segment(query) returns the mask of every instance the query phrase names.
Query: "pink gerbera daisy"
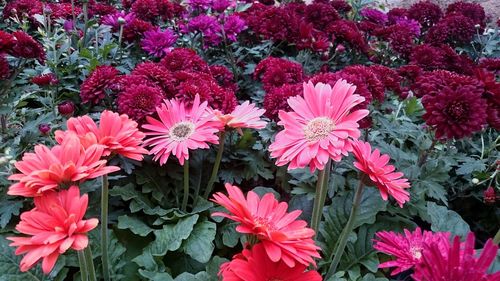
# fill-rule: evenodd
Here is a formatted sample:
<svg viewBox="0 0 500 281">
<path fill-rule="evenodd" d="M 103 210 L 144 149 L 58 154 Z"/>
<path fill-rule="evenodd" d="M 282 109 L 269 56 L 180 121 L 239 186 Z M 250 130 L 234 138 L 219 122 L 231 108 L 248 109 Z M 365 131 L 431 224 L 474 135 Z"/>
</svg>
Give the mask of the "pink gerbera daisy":
<svg viewBox="0 0 500 281">
<path fill-rule="evenodd" d="M 149 152 L 141 146 L 145 134 L 137 129 L 138 124 L 126 115 L 122 115 L 106 110 L 101 113 L 99 126 L 88 116 L 70 118 L 67 122 L 67 131 L 56 131 L 55 135 L 56 139 L 60 144 L 63 141 L 66 134 L 73 132 L 79 136 L 81 141 L 84 146 L 89 146 L 97 143 L 105 146 L 103 156 L 108 156 L 113 153 L 121 155 L 125 157 L 139 161 L 143 160 L 143 155 Z"/>
<path fill-rule="evenodd" d="M 336 161 L 341 161 L 342 155 L 346 155 L 351 149 L 350 139 L 357 139 L 360 134 L 358 122 L 368 114 L 368 110 L 355 110 L 350 112 L 355 106 L 363 102 L 364 98 L 354 93 L 356 87 L 343 80 L 338 80 L 332 89 L 329 85 L 321 83 L 314 85 L 310 82 L 304 85 L 304 97 L 300 96 L 291 97 L 287 100 L 293 112 L 279 111 L 280 122 L 278 124 L 284 126 L 284 130 L 277 134 L 275 140 L 270 146 L 271 156 L 278 159 L 276 163 L 279 167 L 290 163 L 288 169 L 304 168 L 309 165 L 311 172 L 317 168 L 322 170 L 330 158 Z"/>
<path fill-rule="evenodd" d="M 184 161 L 189 158 L 189 150 L 209 148 L 209 143 L 218 144 L 217 127 L 217 122 L 213 121 L 213 114 L 207 114 L 207 102 L 200 103 L 200 98 L 197 94 L 190 108 L 184 102 L 176 100 L 165 100 L 161 107 L 157 107 L 156 110 L 160 120 L 147 116 L 147 123 L 142 127 L 152 132 L 145 132 L 150 138 L 145 140 L 144 144 L 152 147 L 150 153 L 155 155 L 153 159 L 162 165 L 166 163 L 170 155 L 173 154 L 177 157 L 181 165 L 184 165 Z"/>
<path fill-rule="evenodd" d="M 354 162 L 354 166 L 367 175 L 373 184 L 377 186 L 383 199 L 388 201 L 388 194 L 395 198 L 401 208 L 405 202 L 409 201 L 409 192 L 404 189 L 411 187 L 407 179 L 401 177 L 405 176 L 400 172 L 395 172 L 395 167 L 391 165 L 387 165 L 390 159 L 388 155 L 384 154 L 380 154 L 380 150 L 376 149 L 372 153 L 370 143 L 359 141 L 352 141 L 353 153 L 357 161 L 358 162 Z"/>
<path fill-rule="evenodd" d="M 290 267 L 282 261 L 274 262 L 267 256 L 265 248 L 262 243 L 258 243 L 250 249 L 244 249 L 242 253 L 235 256 L 232 261 L 222 264 L 219 274 L 223 281 L 254 281 L 273 280 L 308 281 L 321 281 L 322 279 L 319 273 L 314 270 L 307 271 L 307 266 L 301 264 L 297 264 L 293 267 Z"/>
<path fill-rule="evenodd" d="M 81 183 L 89 179 L 93 179 L 119 170 L 119 168 L 114 166 L 106 166 L 107 160 L 101 160 L 105 149 L 103 145 L 95 144 L 86 148 L 81 144 L 80 139 L 75 133 L 70 133 L 65 136 L 60 145 L 57 145 L 50 149 L 43 145 L 39 145 L 35 146 L 34 153 L 25 153 L 21 161 L 16 162 L 15 165 L 20 172 L 9 177 L 10 180 L 19 181 L 9 187 L 8 194 L 28 197 L 41 196 L 45 191 L 56 189 L 61 186 L 67 186 L 76 183 Z"/>
<path fill-rule="evenodd" d="M 263 129 L 266 125 L 266 121 L 261 120 L 260 117 L 264 114 L 265 110 L 257 108 L 255 104 L 251 104 L 249 101 L 245 101 L 243 104 L 237 105 L 233 111 L 228 114 L 224 114 L 218 110 L 214 110 L 214 114 L 217 120 L 221 123 L 222 127 L 227 127 L 236 129 L 241 132 L 241 129 L 244 128 Z"/>
<path fill-rule="evenodd" d="M 226 183 L 225 187 L 228 193 L 229 197 L 219 192 L 214 195 L 213 201 L 227 209 L 230 213 L 216 212 L 211 215 L 225 217 L 240 223 L 236 228 L 237 232 L 254 235 L 261 241 L 265 250 L 271 261 L 276 262 L 281 260 L 290 267 L 294 267 L 297 263 L 307 266 L 312 263 L 315 264 L 313 257 L 319 258 L 318 248 L 314 243 L 313 237 L 315 233 L 312 229 L 307 227 L 307 221 L 297 219 L 303 211 L 297 210 L 287 213 L 288 204 L 284 202 L 278 202 L 272 193 L 268 193 L 261 198 L 254 192 L 250 191 L 245 198 L 241 190 L 236 186 Z"/>
<path fill-rule="evenodd" d="M 488 270 L 497 255 L 498 247 L 491 238 L 488 240 L 480 254 L 476 255 L 474 248 L 475 240 L 474 234 L 470 233 L 467 237 L 464 243 L 460 243 L 460 237 L 455 236 L 452 243 L 446 241 L 444 250 L 440 243 L 433 242 L 424 245 L 422 258 L 422 262 L 416 267 L 415 272 L 412 276 L 416 281 L 440 281 L 444 280 L 463 281 L 500 281 L 500 272 L 488 274 Z"/>
<path fill-rule="evenodd" d="M 69 248 L 79 251 L 87 247 L 89 242 L 87 235 L 88 232 L 97 226 L 98 220 L 94 218 L 86 220 L 83 219 L 87 209 L 88 203 L 88 195 L 86 194 L 80 197 L 80 189 L 76 186 L 72 186 L 67 190 L 63 190 L 59 192 L 50 191 L 41 196 L 34 199 L 35 209 L 21 214 L 21 220 L 15 229 L 23 234 L 30 235 L 23 237 L 8 237 L 7 239 L 14 241 L 9 245 L 17 247 L 16 251 L 16 255 L 26 254 L 20 262 L 20 268 L 22 272 L 27 271 L 35 265 L 38 261 L 42 260 L 42 269 L 45 274 L 49 274 L 53 268 L 60 254 L 65 253 Z"/>
<path fill-rule="evenodd" d="M 379 251 L 394 257 L 396 259 L 380 264 L 378 268 L 386 268 L 395 267 L 391 274 L 392 275 L 396 275 L 402 272 L 413 268 L 422 261 L 422 251 L 425 243 L 430 243 L 435 242 L 439 245 L 444 245 L 449 239 L 449 233 L 437 233 L 435 234 L 430 231 L 423 231 L 423 233 L 419 227 L 414 232 L 404 229 L 404 235 L 400 233 L 383 231 L 376 233 L 376 237 L 374 240 L 374 248 Z"/>
</svg>

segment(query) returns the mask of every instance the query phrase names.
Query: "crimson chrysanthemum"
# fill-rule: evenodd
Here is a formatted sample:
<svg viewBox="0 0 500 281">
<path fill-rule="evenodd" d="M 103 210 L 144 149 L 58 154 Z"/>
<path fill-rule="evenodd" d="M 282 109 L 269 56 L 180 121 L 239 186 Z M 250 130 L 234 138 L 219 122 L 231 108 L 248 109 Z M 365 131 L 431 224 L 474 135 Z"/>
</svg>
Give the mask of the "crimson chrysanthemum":
<svg viewBox="0 0 500 281">
<path fill-rule="evenodd" d="M 461 14 L 453 14 L 446 17 L 441 20 L 434 26 L 430 28 L 425 38 L 426 42 L 436 45 L 442 43 L 448 43 L 452 45 L 452 46 L 465 44 L 469 44 L 473 37 L 476 33 L 476 29 L 473 20 Z"/>
<path fill-rule="evenodd" d="M 164 94 L 159 88 L 151 86 L 145 85 L 131 85 L 118 95 L 117 103 L 118 107 L 118 111 L 123 114 L 126 114 L 136 121 L 141 121 L 147 116 L 152 115 L 155 111 L 157 106 L 159 106 L 164 98 Z"/>
<path fill-rule="evenodd" d="M 134 41 L 142 39 L 143 36 L 145 32 L 149 31 L 154 29 L 154 26 L 149 22 L 137 18 L 133 18 L 129 23 L 124 26 L 123 33 L 123 38 L 128 42 L 134 42 Z"/>
<path fill-rule="evenodd" d="M 367 53 L 370 49 L 368 45 L 362 32 L 358 28 L 355 22 L 343 19 L 339 19 L 330 23 L 326 29 L 326 32 L 334 36 L 337 42 L 341 42 L 346 43 L 352 48 L 362 52 Z"/>
<path fill-rule="evenodd" d="M 212 65 L 208 68 L 210 68 L 210 72 L 214 79 L 217 81 L 218 85 L 224 88 L 229 89 L 234 92 L 235 92 L 239 89 L 237 85 L 234 81 L 234 76 L 232 72 L 226 67 L 222 65 Z"/>
<path fill-rule="evenodd" d="M 263 106 L 266 111 L 265 116 L 275 121 L 279 120 L 279 111 L 290 111 L 291 109 L 288 103 L 288 98 L 293 96 L 302 95 L 303 89 L 303 85 L 298 83 L 296 84 L 287 84 L 277 88 L 271 90 L 265 94 L 264 99 Z"/>
<path fill-rule="evenodd" d="M 244 249 L 242 253 L 234 256 L 232 261 L 222 264 L 220 268 L 219 275 L 222 279 L 222 281 L 254 281 L 273 280 L 308 281 L 321 281 L 322 279 L 319 273 L 314 270 L 307 270 L 306 266 L 302 264 L 297 264 L 293 267 L 290 267 L 282 261 L 274 262 L 267 256 L 265 248 L 262 243 L 258 243 L 250 249 Z"/>
<path fill-rule="evenodd" d="M 437 23 L 443 14 L 439 6 L 429 1 L 421 1 L 414 4 L 409 8 L 408 13 L 408 17 L 412 19 L 416 20 L 420 23 L 422 27 L 427 28 L 432 26 Z"/>
<path fill-rule="evenodd" d="M 15 45 L 15 40 L 14 36 L 2 30 L 0 30 L 0 53 L 7 53 L 11 52 L 12 47 Z"/>
<path fill-rule="evenodd" d="M 413 268 L 422 262 L 422 253 L 424 244 L 434 243 L 442 249 L 449 239 L 449 233 L 434 233 L 430 231 L 422 231 L 419 227 L 412 232 L 406 229 L 404 230 L 404 234 L 398 233 L 391 231 L 381 231 L 376 233 L 373 247 L 380 252 L 387 254 L 393 257 L 395 259 L 380 264 L 378 268 L 395 268 L 391 273 L 391 275 L 396 275 L 400 273 Z"/>
<path fill-rule="evenodd" d="M 379 150 L 375 149 L 372 154 L 372 149 L 369 143 L 355 140 L 357 141 L 352 141 L 353 153 L 357 161 L 353 165 L 368 176 L 372 183 L 378 188 L 383 199 L 388 201 L 388 195 L 391 195 L 398 203 L 402 207 L 405 202 L 409 201 L 409 192 L 405 190 L 410 187 L 407 178 L 401 178 L 405 175 L 400 172 L 395 172 L 395 167 L 391 165 L 387 165 L 390 159 L 389 155 L 381 154 Z"/>
<path fill-rule="evenodd" d="M 133 159 L 139 161 L 143 160 L 143 155 L 149 152 L 141 147 L 144 133 L 138 130 L 138 124 L 126 115 L 122 115 L 106 110 L 101 113 L 99 126 L 88 116 L 70 118 L 67 122 L 67 131 L 56 131 L 55 136 L 56 140 L 60 143 L 64 141 L 65 136 L 69 133 L 76 133 L 80 138 L 83 145 L 88 147 L 94 144 L 98 144 L 106 146 L 102 156 L 109 156 L 113 154 L 117 154 L 127 158 Z"/>
<path fill-rule="evenodd" d="M 274 142 L 270 145 L 271 157 L 278 158 L 275 165 L 282 166 L 289 163 L 288 169 L 304 168 L 309 165 L 311 172 L 317 168 L 322 170 L 330 159 L 338 161 L 351 150 L 350 139 L 357 139 L 360 135 L 358 121 L 368 115 L 368 110 L 351 110 L 364 101 L 364 97 L 354 94 L 356 87 L 340 79 L 333 88 L 329 85 L 321 83 L 314 85 L 310 82 L 308 84 L 304 83 L 304 97 L 296 96 L 288 99 L 292 112 L 279 111 L 280 120 L 279 125 L 284 126 L 284 130 L 277 134 Z"/>
<path fill-rule="evenodd" d="M 171 72 L 163 66 L 158 63 L 150 62 L 145 62 L 143 63 L 137 64 L 131 73 L 132 76 L 139 76 L 147 80 L 147 85 L 156 86 L 160 88 L 165 96 L 169 98 L 173 98 L 174 96 L 176 80 Z M 135 83 L 130 81 L 130 75 L 122 79 L 122 83 L 125 88 Z M 143 82 L 138 84 L 144 84 Z"/>
<path fill-rule="evenodd" d="M 70 133 L 65 136 L 60 145 L 49 148 L 43 145 L 37 145 L 34 149 L 34 153 L 25 153 L 20 161 L 16 162 L 15 166 L 20 172 L 10 176 L 8 180 L 18 181 L 9 187 L 8 194 L 29 197 L 41 196 L 45 192 L 56 189 L 60 187 L 83 182 L 119 170 L 119 168 L 114 166 L 106 166 L 107 161 L 101 159 L 105 151 L 105 146 L 95 144 L 86 148 L 82 145 L 79 137 L 75 133 Z"/>
<path fill-rule="evenodd" d="M 80 89 L 80 96 L 83 103 L 88 103 L 97 104 L 106 97 L 106 91 L 113 89 L 118 80 L 117 81 L 119 73 L 118 70 L 111 66 L 102 65 L 104 66 L 99 66 L 91 72 L 91 73 L 83 82 Z"/>
<path fill-rule="evenodd" d="M 88 246 L 89 240 L 87 236 L 88 232 L 97 226 L 98 220 L 94 218 L 86 220 L 83 219 L 87 209 L 88 203 L 88 194 L 80 196 L 80 189 L 76 186 L 72 186 L 67 190 L 63 190 L 59 192 L 52 191 L 48 192 L 42 196 L 34 199 L 35 208 L 30 211 L 21 214 L 21 220 L 16 227 L 17 231 L 28 236 L 7 237 L 13 242 L 9 246 L 19 247 L 16 250 L 16 255 L 26 254 L 20 262 L 20 268 L 22 272 L 27 271 L 35 265 L 38 261 L 42 260 L 42 269 L 45 274 L 49 274 L 52 270 L 59 256 L 64 253 L 69 249 L 80 251 L 84 249 Z"/>
<path fill-rule="evenodd" d="M 229 213 L 219 212 L 212 213 L 212 216 L 221 216 L 240 223 L 236 228 L 238 232 L 251 235 L 255 235 L 262 244 L 270 260 L 274 262 L 282 262 L 290 267 L 294 267 L 300 264 L 306 266 L 311 264 L 315 264 L 314 259 L 320 257 L 318 252 L 319 248 L 314 243 L 313 237 L 315 233 L 312 229 L 307 227 L 307 222 L 302 220 L 296 220 L 303 211 L 297 210 L 287 213 L 288 204 L 284 202 L 278 202 L 272 193 L 268 193 L 261 198 L 253 191 L 248 192 L 246 198 L 240 189 L 226 182 L 225 187 L 229 196 L 219 192 L 214 195 L 212 201 L 222 206 L 227 209 Z"/>
<path fill-rule="evenodd" d="M 154 155 L 153 159 L 162 165 L 166 163 L 171 154 L 178 158 L 181 165 L 184 165 L 184 161 L 189 159 L 189 151 L 197 149 L 205 149 L 209 148 L 209 143 L 218 144 L 218 138 L 216 134 L 218 131 L 218 126 L 217 122 L 213 121 L 213 115 L 207 113 L 207 102 L 200 103 L 200 98 L 197 94 L 190 108 L 183 102 L 174 99 L 170 100 L 165 100 L 156 110 L 160 120 L 147 116 L 147 123 L 142 127 L 150 131 L 145 133 L 149 138 L 145 140 L 144 145 L 151 147 L 150 154 Z"/>
<path fill-rule="evenodd" d="M 256 67 L 254 73 L 254 79 L 261 78 L 264 90 L 267 91 L 282 86 L 286 84 L 293 84 L 298 83 L 303 81 L 304 77 L 303 68 L 299 63 L 284 59 L 271 57 L 268 57 L 260 62 Z"/>
<path fill-rule="evenodd" d="M 44 74 L 36 76 L 31 79 L 31 82 L 39 86 L 43 86 L 54 85 L 58 83 L 59 82 L 56 76 L 52 73 L 47 73 L 49 74 Z"/>
<path fill-rule="evenodd" d="M 470 3 L 462 1 L 457 1 L 447 6 L 446 13 L 449 14 L 459 13 L 473 20 L 474 24 L 478 24 L 484 27 L 486 16 L 484 9 L 480 4 L 476 3 Z"/>
<path fill-rule="evenodd" d="M 476 250 L 474 249 L 475 237 L 473 233 L 469 233 L 464 243 L 460 242 L 460 237 L 455 236 L 452 242 L 441 243 L 434 241 L 424 244 L 422 255 L 422 262 L 415 268 L 415 272 L 412 276 L 415 281 L 440 281 L 444 280 L 463 281 L 496 281 L 500 280 L 500 272 L 488 274 L 488 270 L 497 255 L 498 247 L 490 238 L 486 243 L 480 254 L 476 254 Z"/>
<path fill-rule="evenodd" d="M 170 52 L 161 60 L 160 64 L 169 70 L 173 72 L 184 70 L 187 71 L 197 72 L 210 73 L 208 65 L 202 58 L 198 56 L 194 50 L 186 48 L 175 48 Z"/>
<path fill-rule="evenodd" d="M 12 48 L 11 52 L 14 56 L 22 58 L 33 59 L 37 59 L 40 63 L 44 63 L 46 54 L 41 44 L 35 40 L 28 34 L 22 31 L 17 31 L 11 34 L 15 37 L 15 44 Z"/>
</svg>

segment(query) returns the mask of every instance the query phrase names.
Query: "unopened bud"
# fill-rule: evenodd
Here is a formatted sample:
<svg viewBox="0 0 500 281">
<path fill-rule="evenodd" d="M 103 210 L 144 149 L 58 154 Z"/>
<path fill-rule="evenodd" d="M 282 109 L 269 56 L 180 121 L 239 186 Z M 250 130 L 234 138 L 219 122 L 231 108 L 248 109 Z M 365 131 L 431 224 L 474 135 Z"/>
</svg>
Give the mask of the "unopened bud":
<svg viewBox="0 0 500 281">
<path fill-rule="evenodd" d="M 473 184 L 478 184 L 479 183 L 479 179 L 475 178 L 473 178 L 472 181 Z"/>
</svg>

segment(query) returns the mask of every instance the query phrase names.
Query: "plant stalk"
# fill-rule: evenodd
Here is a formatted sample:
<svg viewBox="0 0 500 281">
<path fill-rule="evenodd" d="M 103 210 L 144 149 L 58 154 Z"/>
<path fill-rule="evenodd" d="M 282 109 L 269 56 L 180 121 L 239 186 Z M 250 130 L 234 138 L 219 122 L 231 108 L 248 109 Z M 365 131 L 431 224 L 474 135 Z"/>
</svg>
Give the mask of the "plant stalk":
<svg viewBox="0 0 500 281">
<path fill-rule="evenodd" d="M 204 194 L 204 198 L 207 199 L 209 198 L 211 191 L 212 193 L 213 186 L 217 178 L 218 173 L 223 153 L 224 149 L 225 139 L 226 133 L 227 132 L 223 131 L 220 133 L 219 140 L 219 145 L 216 157 L 212 171 L 211 176 L 208 182 L 207 187 Z"/>
<path fill-rule="evenodd" d="M 188 200 L 189 196 L 189 161 L 190 160 L 186 159 L 183 167 L 184 173 L 183 185 L 184 189 L 183 199 L 182 203 L 181 208 L 182 211 L 186 211 L 187 207 Z"/>
<path fill-rule="evenodd" d="M 360 178 L 360 182 L 356 191 L 353 201 L 353 203 L 348 221 L 343 231 L 342 231 L 340 239 L 336 250 L 334 256 L 334 258 L 326 275 L 325 280 L 329 278 L 334 275 L 340 262 L 340 260 L 344 252 L 347 242 L 349 236 L 353 229 L 356 218 L 360 204 L 364 187 L 363 181 Z"/>
<path fill-rule="evenodd" d="M 499 245 L 500 243 L 500 229 L 499 229 L 493 239 L 493 243 L 497 245 Z"/>
<path fill-rule="evenodd" d="M 87 267 L 83 250 L 79 251 L 77 251 L 78 258 L 80 269 L 81 280 L 84 281 L 88 281 L 88 276 Z"/>
<path fill-rule="evenodd" d="M 316 186 L 316 191 L 311 221 L 311 228 L 315 231 L 316 235 L 318 234 L 319 226 L 323 214 L 323 210 L 325 203 L 327 195 L 329 178 L 331 167 L 331 160 L 328 161 L 323 170 L 319 171 L 318 178 Z"/>
<path fill-rule="evenodd" d="M 103 279 L 106 281 L 110 281 L 109 277 L 108 246 L 108 220 L 109 198 L 109 183 L 107 174 L 102 176 L 101 201 L 101 249 L 102 253 L 101 258 L 103 274 Z"/>
<path fill-rule="evenodd" d="M 84 250 L 85 261 L 87 266 L 87 270 L 89 279 L 89 281 L 97 281 L 95 269 L 92 254 L 91 249 L 89 244 Z"/>
</svg>

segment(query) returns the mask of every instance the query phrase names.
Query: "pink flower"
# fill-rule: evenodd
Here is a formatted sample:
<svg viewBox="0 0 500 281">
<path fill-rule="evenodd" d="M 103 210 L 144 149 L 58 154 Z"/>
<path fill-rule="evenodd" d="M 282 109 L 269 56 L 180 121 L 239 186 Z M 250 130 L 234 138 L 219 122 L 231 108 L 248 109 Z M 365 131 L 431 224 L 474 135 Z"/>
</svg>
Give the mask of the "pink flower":
<svg viewBox="0 0 500 281">
<path fill-rule="evenodd" d="M 67 131 L 56 131 L 55 136 L 57 141 L 61 143 L 69 132 L 74 132 L 79 136 L 81 141 L 84 146 L 89 146 L 95 144 L 106 146 L 102 156 L 108 156 L 112 154 L 118 154 L 131 159 L 142 161 L 143 155 L 149 152 L 141 146 L 145 134 L 137 129 L 137 123 L 124 114 L 120 115 L 110 111 L 106 110 L 101 113 L 99 126 L 88 116 L 70 118 L 67 122 Z"/>
<path fill-rule="evenodd" d="M 356 110 L 350 112 L 354 107 L 364 101 L 363 97 L 353 94 L 356 88 L 344 80 L 338 80 L 334 87 L 321 83 L 314 85 L 310 82 L 304 85 L 304 97 L 300 96 L 291 97 L 287 100 L 293 112 L 279 111 L 280 122 L 278 124 L 284 126 L 284 130 L 277 134 L 275 140 L 270 146 L 271 156 L 278 159 L 275 165 L 282 166 L 290 163 L 288 169 L 304 168 L 309 165 L 311 172 L 317 168 L 322 170 L 330 158 L 336 161 L 340 161 L 343 155 L 347 155 L 351 148 L 350 139 L 357 139 L 360 135 L 358 121 L 368 115 L 368 110 Z"/>
<path fill-rule="evenodd" d="M 50 191 L 41 196 L 34 199 L 35 209 L 21 214 L 21 220 L 16 227 L 16 231 L 30 236 L 10 237 L 6 238 L 13 241 L 10 246 L 18 247 L 16 250 L 16 255 L 26 254 L 20 262 L 20 268 L 23 272 L 27 271 L 35 265 L 38 261 L 42 260 L 42 269 L 45 274 L 49 274 L 53 268 L 60 254 L 65 253 L 69 248 L 79 251 L 87 247 L 89 242 L 87 235 L 88 232 L 97 226 L 98 220 L 94 218 L 86 220 L 83 219 L 88 205 L 88 195 L 86 194 L 80 197 L 80 189 L 76 186 L 72 186 L 67 190 L 63 190 L 59 192 Z"/>
<path fill-rule="evenodd" d="M 465 242 L 461 244 L 459 236 L 455 236 L 452 243 L 446 241 L 444 250 L 440 243 L 433 242 L 424 245 L 422 261 L 415 269 L 415 273 L 411 276 L 417 281 L 439 281 L 443 280 L 464 281 L 496 281 L 500 280 L 500 272 L 489 274 L 487 273 L 488 269 L 494 260 L 497 254 L 498 248 L 491 239 L 488 240 L 480 254 L 476 255 L 474 248 L 475 238 L 472 232 L 467 237 Z"/>
<path fill-rule="evenodd" d="M 419 227 L 414 232 L 404 229 L 404 235 L 399 233 L 383 231 L 376 233 L 376 237 L 374 241 L 374 249 L 394 257 L 396 259 L 379 264 L 379 268 L 385 268 L 396 267 L 391 273 L 391 275 L 396 275 L 402 272 L 413 268 L 422 261 L 422 253 L 424 244 L 435 242 L 438 243 L 439 247 L 443 247 L 444 243 L 448 243 L 449 237 L 449 233 L 437 233 L 435 234 L 429 231 L 423 231 L 423 233 Z"/>
<path fill-rule="evenodd" d="M 222 127 L 226 127 L 238 129 L 241 133 L 241 128 L 246 128 L 261 129 L 266 127 L 266 121 L 261 120 L 260 117 L 264 114 L 265 110 L 257 108 L 255 104 L 251 104 L 249 101 L 245 101 L 244 103 L 237 106 L 232 112 L 228 114 L 224 114 L 218 110 L 214 110 L 215 118 L 221 123 Z"/>
<path fill-rule="evenodd" d="M 147 116 L 147 123 L 142 127 L 151 131 L 145 134 L 151 137 L 145 140 L 144 145 L 152 147 L 150 154 L 156 155 L 152 158 L 156 161 L 159 160 L 161 166 L 166 163 L 170 154 L 174 154 L 178 159 L 181 165 L 184 165 L 184 160 L 189 158 L 189 150 L 210 148 L 208 143 L 218 144 L 218 138 L 216 134 L 218 131 L 216 122 L 212 121 L 213 117 L 211 114 L 207 114 L 207 102 L 200 103 L 200 96 L 196 95 L 191 108 L 188 108 L 185 103 L 174 99 L 170 100 L 165 100 L 161 107 L 157 107 L 156 110 L 160 120 Z"/>
<path fill-rule="evenodd" d="M 159 28 L 156 30 L 152 30 L 144 32 L 144 37 L 141 42 L 142 47 L 149 55 L 161 58 L 171 51 L 177 39 L 177 37 L 171 29 L 167 29 L 163 31 Z"/>
<path fill-rule="evenodd" d="M 234 256 L 232 261 L 222 264 L 220 269 L 219 276 L 225 281 L 251 281 L 274 280 L 312 281 L 321 281 L 322 279 L 319 273 L 314 270 L 307 271 L 307 266 L 301 264 L 297 264 L 293 267 L 290 267 L 282 261 L 274 262 L 267 256 L 265 248 L 262 243 L 258 243 L 250 249 L 244 249 L 242 253 Z"/>
<path fill-rule="evenodd" d="M 390 159 L 388 155 L 384 154 L 380 154 L 380 150 L 375 149 L 372 154 L 370 143 L 359 141 L 352 141 L 353 153 L 357 161 L 354 162 L 354 166 L 367 175 L 373 183 L 376 185 L 380 192 L 383 199 L 388 201 L 388 194 L 395 198 L 401 208 L 405 202 L 409 201 L 409 193 L 405 189 L 411 187 L 407 179 L 403 178 L 403 173 L 399 172 L 394 172 L 395 167 L 391 165 L 387 165 Z"/>
<path fill-rule="evenodd" d="M 297 263 L 306 266 L 315 263 L 313 258 L 319 258 L 318 248 L 314 243 L 313 237 L 315 233 L 312 229 L 307 227 L 307 221 L 297 219 L 303 211 L 297 210 L 287 213 L 288 204 L 284 202 L 278 202 L 272 193 L 268 193 L 261 198 L 255 193 L 251 191 L 245 197 L 240 189 L 236 186 L 226 183 L 225 187 L 228 193 L 229 197 L 219 192 L 215 194 L 212 201 L 226 208 L 230 214 L 219 212 L 213 213 L 212 216 L 221 216 L 240 223 L 236 228 L 237 232 L 254 235 L 261 241 L 269 259 L 274 262 L 282 262 L 290 267 L 295 267 Z"/>
<path fill-rule="evenodd" d="M 9 180 L 19 181 L 9 187 L 8 194 L 29 197 L 41 196 L 44 192 L 76 183 L 81 183 L 86 180 L 96 178 L 103 175 L 117 171 L 120 168 L 113 166 L 106 166 L 107 160 L 101 160 L 105 150 L 104 146 L 95 144 L 85 148 L 81 144 L 80 139 L 75 133 L 70 133 L 65 136 L 60 145 L 56 145 L 51 149 L 43 145 L 39 145 L 35 146 L 34 153 L 25 153 L 21 161 L 16 162 L 15 165 L 20 172 L 9 177 Z"/>
</svg>

